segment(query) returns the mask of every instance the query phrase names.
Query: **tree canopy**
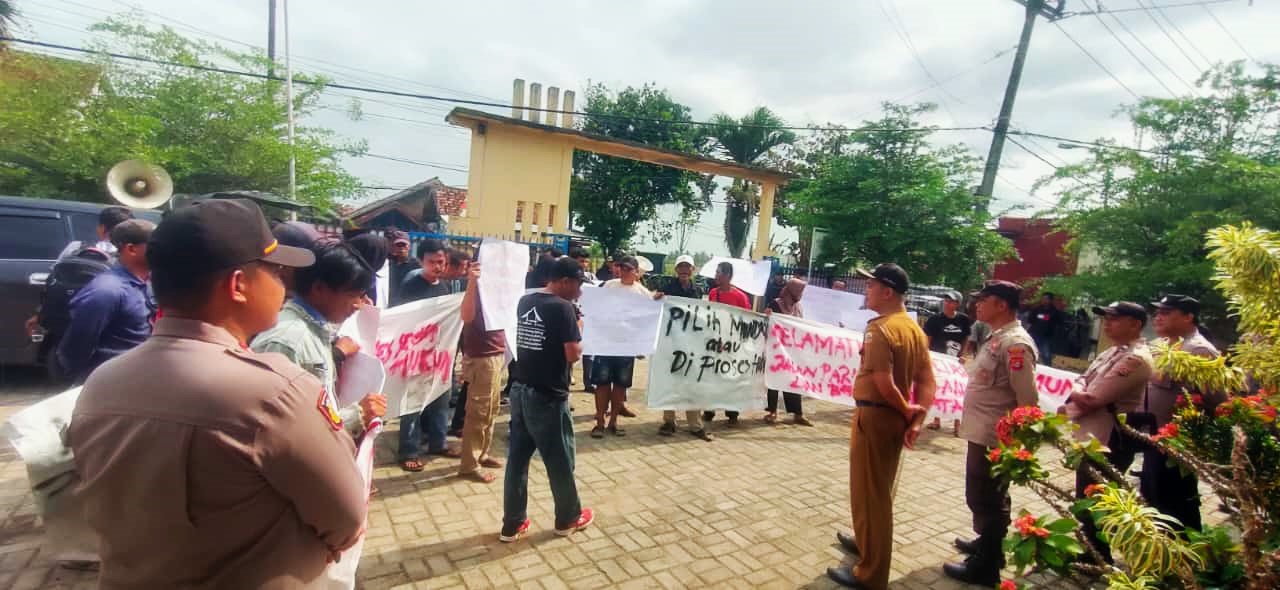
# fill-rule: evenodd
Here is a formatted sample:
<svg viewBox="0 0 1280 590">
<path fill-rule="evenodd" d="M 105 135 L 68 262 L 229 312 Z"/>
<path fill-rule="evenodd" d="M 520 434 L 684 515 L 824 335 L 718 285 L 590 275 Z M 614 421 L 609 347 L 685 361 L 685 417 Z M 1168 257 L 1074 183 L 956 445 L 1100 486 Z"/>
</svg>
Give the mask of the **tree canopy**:
<svg viewBox="0 0 1280 590">
<path fill-rule="evenodd" d="M 173 178 L 177 192 L 197 194 L 222 190 L 259 190 L 287 196 L 289 149 L 286 134 L 286 108 L 283 83 L 174 66 L 124 63 L 104 57 L 89 64 L 10 50 L 4 56 L 4 75 L 0 77 L 0 104 L 5 104 L 5 116 L 0 118 L 0 193 L 96 201 L 108 200 L 101 184 L 108 168 L 122 160 L 136 158 L 164 167 Z M 92 26 L 92 30 L 111 33 L 111 41 L 98 47 L 184 65 L 229 66 L 250 71 L 266 71 L 269 61 L 262 55 L 234 52 L 213 44 L 185 38 L 168 28 L 152 29 L 143 25 L 114 19 Z M 341 142 L 328 130 L 299 123 L 295 132 L 298 199 L 325 208 L 336 199 L 357 195 L 359 182 L 337 163 L 340 155 L 363 152 L 364 144 Z M 295 120 L 303 121 L 319 102 L 321 87 L 298 83 L 295 87 Z M 300 73 L 295 79 L 317 80 Z"/>
<path fill-rule="evenodd" d="M 743 164 L 756 164 L 766 157 L 774 148 L 794 142 L 796 138 L 795 132 L 781 128 L 786 123 L 766 106 L 760 106 L 738 120 L 724 113 L 712 116 L 709 142 L 705 147 L 712 155 L 724 157 Z M 755 183 L 742 179 L 736 179 L 727 190 L 728 199 L 724 224 L 725 242 L 731 257 L 741 257 L 746 244 L 750 222 L 758 208 L 759 190 Z"/>
<path fill-rule="evenodd" d="M 867 122 L 866 129 L 817 133 L 796 144 L 797 159 L 790 168 L 803 175 L 790 186 L 783 215 L 805 231 L 818 226 L 828 231 L 818 261 L 845 267 L 895 262 L 910 272 L 913 282 L 966 288 L 977 284 L 995 263 L 1013 254 L 1012 244 L 989 228 L 991 219 L 973 193 L 978 161 L 963 146 L 933 147 L 928 141 L 931 133 L 918 123 L 918 116 L 934 108 L 930 105 L 905 106 L 886 104 L 881 119 Z"/>
<path fill-rule="evenodd" d="M 656 220 L 657 205 L 674 203 L 686 208 L 699 209 L 706 204 L 695 195 L 694 184 L 698 175 L 687 171 L 598 154 L 580 150 L 575 153 L 570 202 L 576 221 L 586 234 L 599 241 L 608 253 L 614 252 L 634 237 L 641 222 Z M 665 90 L 649 85 L 638 88 L 628 87 L 616 94 L 600 83 L 587 87 L 585 112 L 589 113 L 582 127 L 584 131 L 690 153 L 698 140 L 698 132 L 688 125 L 671 124 L 667 121 L 691 121 L 689 108 L 673 100 Z"/>
</svg>

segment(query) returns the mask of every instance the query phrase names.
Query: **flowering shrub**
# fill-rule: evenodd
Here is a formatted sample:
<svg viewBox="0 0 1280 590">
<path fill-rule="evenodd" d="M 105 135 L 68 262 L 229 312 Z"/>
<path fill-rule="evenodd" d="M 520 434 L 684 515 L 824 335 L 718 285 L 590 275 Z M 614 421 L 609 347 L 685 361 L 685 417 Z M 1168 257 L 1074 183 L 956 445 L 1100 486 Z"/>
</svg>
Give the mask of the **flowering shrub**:
<svg viewBox="0 0 1280 590">
<path fill-rule="evenodd" d="M 1013 523 L 1015 531 L 1004 540 L 1004 550 L 1012 556 L 1012 562 L 1020 577 L 1028 568 L 1043 566 L 1063 574 L 1069 573 L 1068 566 L 1076 557 L 1084 552 L 1084 548 L 1073 535 L 1076 525 L 1075 520 L 1068 518 L 1060 518 L 1051 521 L 1048 517 L 1036 517 L 1024 511 Z"/>
</svg>

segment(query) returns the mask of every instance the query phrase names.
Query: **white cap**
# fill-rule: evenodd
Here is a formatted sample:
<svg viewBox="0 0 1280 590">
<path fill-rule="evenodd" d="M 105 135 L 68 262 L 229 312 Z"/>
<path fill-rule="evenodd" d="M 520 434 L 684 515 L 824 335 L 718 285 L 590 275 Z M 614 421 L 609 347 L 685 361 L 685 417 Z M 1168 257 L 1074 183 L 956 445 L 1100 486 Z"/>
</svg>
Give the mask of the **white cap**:
<svg viewBox="0 0 1280 590">
<path fill-rule="evenodd" d="M 644 256 L 637 256 L 637 260 L 639 265 L 639 270 L 645 273 L 650 273 L 655 269 L 651 260 Z"/>
<path fill-rule="evenodd" d="M 695 262 L 693 257 L 686 254 L 678 256 L 675 262 L 676 267 L 683 263 L 687 263 L 692 266 L 696 266 Z"/>
</svg>

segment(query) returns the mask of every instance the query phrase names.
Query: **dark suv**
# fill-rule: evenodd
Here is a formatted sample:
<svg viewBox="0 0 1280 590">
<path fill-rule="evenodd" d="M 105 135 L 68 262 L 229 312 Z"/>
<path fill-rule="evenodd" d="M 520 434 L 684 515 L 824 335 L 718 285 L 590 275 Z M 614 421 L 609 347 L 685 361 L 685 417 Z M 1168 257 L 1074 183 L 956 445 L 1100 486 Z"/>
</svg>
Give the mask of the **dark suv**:
<svg viewBox="0 0 1280 590">
<path fill-rule="evenodd" d="M 87 246 L 97 242 L 98 213 L 108 205 L 73 201 L 0 196 L 0 301 L 5 302 L 0 307 L 0 366 L 42 365 L 48 351 L 42 349 L 40 335 L 28 336 L 25 323 L 37 310 L 48 273 L 61 252 L 70 242 L 78 240 Z M 135 216 L 159 223 L 161 212 L 149 210 L 134 210 Z"/>
</svg>

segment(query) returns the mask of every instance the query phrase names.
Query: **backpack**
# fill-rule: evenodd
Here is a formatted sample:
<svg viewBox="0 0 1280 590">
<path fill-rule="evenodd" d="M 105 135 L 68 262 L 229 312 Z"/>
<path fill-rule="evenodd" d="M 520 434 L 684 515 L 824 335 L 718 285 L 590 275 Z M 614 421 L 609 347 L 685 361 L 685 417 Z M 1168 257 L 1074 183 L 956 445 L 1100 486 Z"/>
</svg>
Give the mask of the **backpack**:
<svg viewBox="0 0 1280 590">
<path fill-rule="evenodd" d="M 41 303 L 38 322 L 55 341 L 64 333 L 70 323 L 70 303 L 77 292 L 97 276 L 110 270 L 108 255 L 94 248 L 84 248 L 55 263 L 47 280 Z"/>
</svg>

